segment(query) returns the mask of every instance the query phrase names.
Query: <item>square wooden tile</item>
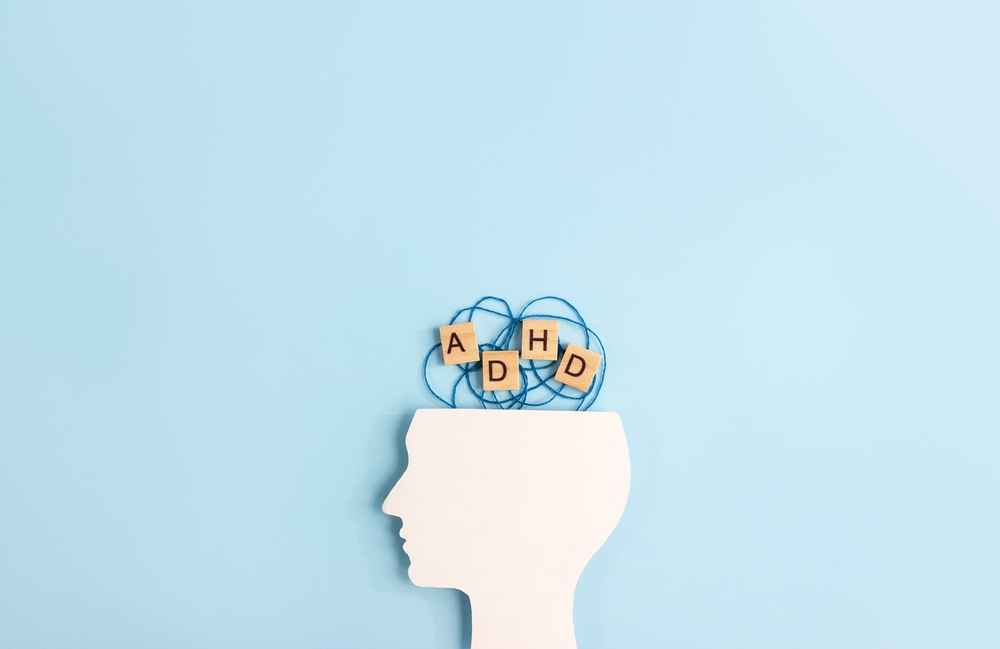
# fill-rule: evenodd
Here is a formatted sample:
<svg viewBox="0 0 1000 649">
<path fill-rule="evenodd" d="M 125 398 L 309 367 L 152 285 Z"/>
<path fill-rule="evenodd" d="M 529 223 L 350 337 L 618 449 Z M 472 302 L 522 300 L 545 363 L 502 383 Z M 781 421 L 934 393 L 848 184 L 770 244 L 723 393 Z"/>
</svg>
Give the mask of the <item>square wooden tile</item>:
<svg viewBox="0 0 1000 649">
<path fill-rule="evenodd" d="M 524 320 L 521 324 L 522 328 L 521 357 L 530 360 L 556 360 L 558 356 L 558 320 Z"/>
<path fill-rule="evenodd" d="M 478 361 L 480 356 L 474 323 L 469 322 L 439 327 L 439 331 L 442 348 L 443 360 L 445 365 L 451 365 Z"/>
<path fill-rule="evenodd" d="M 570 343 L 563 354 L 560 364 L 554 376 L 555 380 L 584 392 L 588 391 L 591 385 L 602 360 L 601 355 L 583 348 L 577 345 Z"/>
<path fill-rule="evenodd" d="M 518 390 L 520 386 L 520 371 L 518 359 L 518 351 L 484 351 L 482 355 L 483 389 L 487 391 L 505 390 L 514 391 Z"/>
</svg>

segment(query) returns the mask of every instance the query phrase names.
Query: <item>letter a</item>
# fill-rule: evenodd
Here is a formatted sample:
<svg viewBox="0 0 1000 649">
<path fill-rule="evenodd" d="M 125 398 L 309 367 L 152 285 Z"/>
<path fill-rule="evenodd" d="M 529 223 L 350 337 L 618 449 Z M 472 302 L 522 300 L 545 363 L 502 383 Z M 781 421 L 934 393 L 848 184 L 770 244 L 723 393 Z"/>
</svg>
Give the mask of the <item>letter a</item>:
<svg viewBox="0 0 1000 649">
<path fill-rule="evenodd" d="M 475 327 L 472 321 L 439 327 L 439 334 L 444 365 L 451 365 L 474 362 L 479 360 L 480 354 L 475 331 Z"/>
</svg>

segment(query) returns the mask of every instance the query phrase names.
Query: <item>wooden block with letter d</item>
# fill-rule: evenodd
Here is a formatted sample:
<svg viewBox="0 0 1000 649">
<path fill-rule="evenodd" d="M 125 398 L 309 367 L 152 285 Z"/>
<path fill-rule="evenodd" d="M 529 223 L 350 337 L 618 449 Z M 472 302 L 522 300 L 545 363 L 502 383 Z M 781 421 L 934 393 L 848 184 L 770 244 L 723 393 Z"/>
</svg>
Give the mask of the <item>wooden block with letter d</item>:
<svg viewBox="0 0 1000 649">
<path fill-rule="evenodd" d="M 558 356 L 558 320 L 522 320 L 522 330 L 521 357 L 530 360 L 556 360 Z"/>
<path fill-rule="evenodd" d="M 583 348 L 577 345 L 570 343 L 564 353 L 557 371 L 554 376 L 555 380 L 584 392 L 589 390 L 602 358 L 601 355 Z"/>
<path fill-rule="evenodd" d="M 482 356 L 483 390 L 488 391 L 504 390 L 515 391 L 520 388 L 520 370 L 517 351 L 483 351 Z"/>
<path fill-rule="evenodd" d="M 468 322 L 439 327 L 444 365 L 452 365 L 462 363 L 474 362 L 479 360 L 479 352 L 474 323 Z"/>
</svg>

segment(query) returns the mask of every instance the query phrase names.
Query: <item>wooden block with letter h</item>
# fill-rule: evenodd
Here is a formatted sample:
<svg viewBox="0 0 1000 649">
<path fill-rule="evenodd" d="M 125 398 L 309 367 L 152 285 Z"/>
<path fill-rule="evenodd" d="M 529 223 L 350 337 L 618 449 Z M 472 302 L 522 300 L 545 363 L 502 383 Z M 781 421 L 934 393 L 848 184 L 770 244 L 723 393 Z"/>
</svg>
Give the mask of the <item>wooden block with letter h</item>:
<svg viewBox="0 0 1000 649">
<path fill-rule="evenodd" d="M 558 320 L 522 320 L 521 357 L 528 360 L 556 360 L 558 356 Z"/>
</svg>

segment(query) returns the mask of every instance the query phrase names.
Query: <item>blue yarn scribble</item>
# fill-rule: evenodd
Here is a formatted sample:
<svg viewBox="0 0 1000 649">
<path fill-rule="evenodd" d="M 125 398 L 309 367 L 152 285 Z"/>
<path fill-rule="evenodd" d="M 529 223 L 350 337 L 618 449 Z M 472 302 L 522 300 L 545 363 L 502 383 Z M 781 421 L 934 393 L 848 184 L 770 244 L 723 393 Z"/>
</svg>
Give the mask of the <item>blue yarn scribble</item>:
<svg viewBox="0 0 1000 649">
<path fill-rule="evenodd" d="M 473 306 L 460 309 L 449 323 L 476 322 L 477 338 L 488 330 L 480 327 L 488 319 L 494 320 L 498 330 L 491 342 L 479 342 L 480 352 L 517 349 L 519 341 L 515 336 L 516 327 L 525 319 L 546 319 L 559 321 L 559 354 L 565 351 L 564 334 L 576 333 L 582 339 L 572 341 L 582 347 L 600 354 L 603 358 L 596 376 L 588 391 L 584 393 L 554 380 L 559 361 L 520 360 L 520 389 L 516 391 L 482 391 L 482 361 L 440 367 L 440 371 L 458 372 L 457 376 L 450 384 L 450 394 L 441 395 L 432 386 L 427 371 L 436 351 L 442 347 L 440 343 L 435 344 L 426 355 L 423 366 L 423 379 L 430 393 L 442 403 L 452 408 L 458 408 L 460 398 L 485 408 L 514 409 L 571 406 L 573 410 L 585 411 L 591 407 L 599 394 L 604 380 L 607 358 L 603 344 L 595 332 L 588 327 L 577 309 L 570 303 L 562 298 L 547 296 L 532 300 L 515 316 L 508 303 L 500 298 L 489 296 L 479 299 Z M 547 306 L 568 309 L 569 315 L 560 315 L 538 311 Z M 477 380 L 472 380 L 475 374 L 481 375 Z"/>
</svg>

